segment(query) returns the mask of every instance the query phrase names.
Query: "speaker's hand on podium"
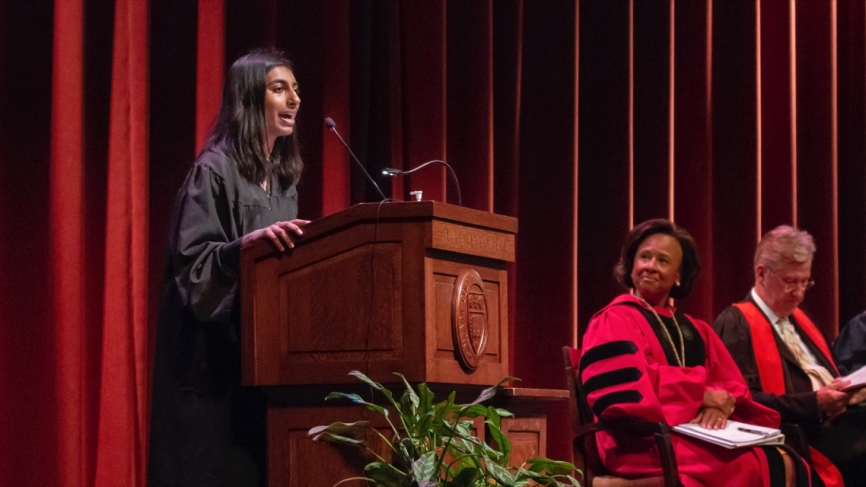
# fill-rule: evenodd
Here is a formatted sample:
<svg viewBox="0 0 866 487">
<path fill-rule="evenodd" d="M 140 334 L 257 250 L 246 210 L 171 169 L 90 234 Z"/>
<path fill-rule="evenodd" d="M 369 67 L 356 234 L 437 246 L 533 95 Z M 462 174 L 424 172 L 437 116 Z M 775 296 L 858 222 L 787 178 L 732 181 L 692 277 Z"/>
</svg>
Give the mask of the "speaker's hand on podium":
<svg viewBox="0 0 866 487">
<path fill-rule="evenodd" d="M 301 227 L 309 223 L 309 220 L 296 219 L 294 220 L 277 222 L 267 227 L 256 230 L 242 237 L 242 246 L 246 246 L 260 240 L 268 240 L 278 251 L 282 252 L 288 249 L 294 248 L 294 243 L 291 234 L 300 235 L 304 234 Z"/>
</svg>

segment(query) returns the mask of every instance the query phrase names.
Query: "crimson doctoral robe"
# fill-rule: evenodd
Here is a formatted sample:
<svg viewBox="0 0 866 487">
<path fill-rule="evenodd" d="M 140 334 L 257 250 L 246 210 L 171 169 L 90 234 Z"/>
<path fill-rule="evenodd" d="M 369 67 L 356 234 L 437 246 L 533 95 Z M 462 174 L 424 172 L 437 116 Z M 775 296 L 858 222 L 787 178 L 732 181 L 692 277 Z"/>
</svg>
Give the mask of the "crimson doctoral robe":
<svg viewBox="0 0 866 487">
<path fill-rule="evenodd" d="M 738 421 L 777 428 L 781 419 L 778 413 L 753 401 L 751 394 L 738 368 L 720 339 L 705 322 L 676 313 L 680 326 L 691 346 L 687 348 L 686 367 L 670 363 L 657 333 L 659 325 L 650 322 L 642 312 L 640 302 L 633 296 L 621 295 L 593 316 L 583 340 L 584 359 L 590 356 L 593 360 L 582 360 L 581 379 L 584 383 L 588 402 L 596 415 L 609 419 L 628 417 L 673 425 L 690 422 L 700 410 L 705 390 L 725 390 L 736 398 L 735 412 L 730 418 Z M 768 460 L 762 448 L 725 449 L 696 439 L 674 434 L 673 442 L 682 484 L 687 486 L 736 485 L 770 485 Z M 618 444 L 611 435 L 601 432 L 597 437 L 602 462 L 614 474 L 626 477 L 661 475 L 661 465 L 653 443 L 634 445 Z M 703 361 L 691 364 L 687 354 L 703 344 Z M 670 321 L 671 310 L 656 308 L 660 316 Z M 678 349 L 679 339 L 675 329 L 671 336 Z M 700 358 L 700 354 L 692 353 L 691 362 Z M 591 388 L 585 386 L 594 378 Z"/>
</svg>

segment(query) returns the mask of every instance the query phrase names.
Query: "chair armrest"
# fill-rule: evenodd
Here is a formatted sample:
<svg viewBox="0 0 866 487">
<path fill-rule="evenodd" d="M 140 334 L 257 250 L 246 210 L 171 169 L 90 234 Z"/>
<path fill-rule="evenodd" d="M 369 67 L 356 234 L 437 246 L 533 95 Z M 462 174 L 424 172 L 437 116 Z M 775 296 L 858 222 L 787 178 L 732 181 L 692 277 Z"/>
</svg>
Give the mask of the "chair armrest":
<svg viewBox="0 0 866 487">
<path fill-rule="evenodd" d="M 615 436 L 620 436 L 628 438 L 643 438 L 658 435 L 670 435 L 670 429 L 668 425 L 664 423 L 656 423 L 627 418 L 611 420 L 601 420 L 591 423 L 581 425 L 574 437 L 579 438 L 586 436 L 587 434 L 602 431 L 608 431 Z"/>
<path fill-rule="evenodd" d="M 801 427 L 795 423 L 782 423 L 780 429 L 785 436 L 785 444 L 789 446 L 811 465 L 811 458 L 809 444 L 805 433 Z"/>
<path fill-rule="evenodd" d="M 631 439 L 652 437 L 657 445 L 665 479 L 665 487 L 676 487 L 680 485 L 678 474 L 678 468 L 672 443 L 670 426 L 662 422 L 650 422 L 627 418 L 611 420 L 601 420 L 597 422 L 581 425 L 573 441 L 581 441 L 586 435 L 600 431 L 608 431 L 616 438 Z"/>
<path fill-rule="evenodd" d="M 666 423 L 660 422 L 651 422 L 627 418 L 603 421 L 614 434 L 619 435 L 621 434 L 633 437 L 643 437 L 657 435 L 670 435 L 671 431 L 670 427 Z"/>
<path fill-rule="evenodd" d="M 604 431 L 609 429 L 605 423 L 599 422 L 593 422 L 595 423 L 584 424 L 579 426 L 574 436 L 574 440 L 576 440 L 584 437 L 591 433 L 594 433 L 600 431 Z"/>
</svg>

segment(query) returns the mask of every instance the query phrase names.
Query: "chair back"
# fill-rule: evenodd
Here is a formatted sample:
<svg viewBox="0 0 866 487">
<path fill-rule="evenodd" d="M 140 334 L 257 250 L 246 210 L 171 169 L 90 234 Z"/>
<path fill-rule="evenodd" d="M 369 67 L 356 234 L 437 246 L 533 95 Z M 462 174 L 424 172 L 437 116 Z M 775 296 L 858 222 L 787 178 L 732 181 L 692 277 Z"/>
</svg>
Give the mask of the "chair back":
<svg viewBox="0 0 866 487">
<path fill-rule="evenodd" d="M 671 441 L 669 427 L 660 423 L 646 423 L 641 421 L 621 420 L 612 422 L 596 421 L 584 395 L 580 375 L 580 366 L 581 350 L 565 345 L 562 350 L 565 369 L 566 384 L 570 393 L 569 402 L 569 413 L 572 433 L 573 463 L 583 471 L 583 485 L 587 487 L 674 487 L 680 485 L 678 471 Z M 633 435 L 634 439 L 650 436 L 655 438 L 665 475 L 644 478 L 630 479 L 612 476 L 602 463 L 598 451 L 595 432 L 612 429 L 621 435 Z"/>
<path fill-rule="evenodd" d="M 591 486 L 593 478 L 599 475 L 605 475 L 609 474 L 602 463 L 598 454 L 595 434 L 582 434 L 585 426 L 594 423 L 592 413 L 587 404 L 580 385 L 579 366 L 581 354 L 580 349 L 567 346 L 564 346 L 562 350 L 565 368 L 566 385 L 570 393 L 569 402 L 569 414 L 573 441 L 572 446 L 575 465 L 583 471 L 586 485 Z"/>
</svg>

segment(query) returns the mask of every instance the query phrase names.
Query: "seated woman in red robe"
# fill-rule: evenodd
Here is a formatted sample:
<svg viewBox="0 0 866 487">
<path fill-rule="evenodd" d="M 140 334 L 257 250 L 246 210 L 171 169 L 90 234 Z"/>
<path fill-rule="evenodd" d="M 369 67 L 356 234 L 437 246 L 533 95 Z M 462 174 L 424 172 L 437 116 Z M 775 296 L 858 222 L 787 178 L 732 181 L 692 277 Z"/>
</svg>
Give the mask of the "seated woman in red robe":
<svg viewBox="0 0 866 487">
<path fill-rule="evenodd" d="M 628 417 L 674 425 L 692 422 L 710 429 L 723 428 L 729 419 L 770 427 L 779 427 L 779 414 L 753 401 L 746 383 L 725 347 L 709 325 L 677 311 L 671 304 L 671 298 L 681 298 L 689 293 L 700 267 L 694 242 L 689 233 L 666 220 L 656 219 L 639 224 L 628 235 L 615 273 L 618 279 L 631 292 L 619 296 L 593 316 L 583 340 L 584 359 L 582 363 L 581 377 L 589 404 L 596 416 L 608 419 Z M 728 449 L 675 433 L 672 439 L 682 484 L 686 486 L 718 486 L 727 485 L 760 486 L 793 485 L 793 458 L 772 446 Z M 603 432 L 597 437 L 600 456 L 607 469 L 621 477 L 661 476 L 661 462 L 652 444 L 618 444 L 613 436 Z M 807 477 L 800 482 L 809 485 Z"/>
</svg>

